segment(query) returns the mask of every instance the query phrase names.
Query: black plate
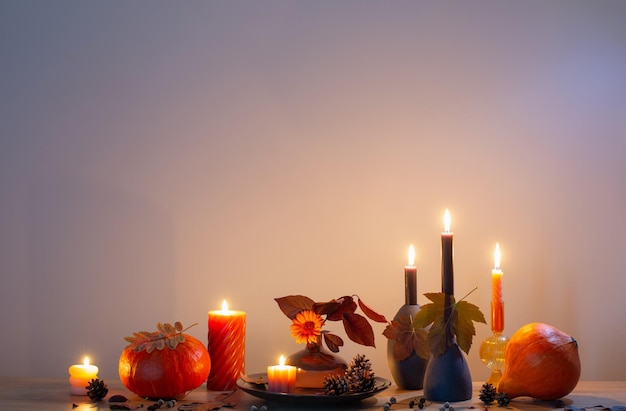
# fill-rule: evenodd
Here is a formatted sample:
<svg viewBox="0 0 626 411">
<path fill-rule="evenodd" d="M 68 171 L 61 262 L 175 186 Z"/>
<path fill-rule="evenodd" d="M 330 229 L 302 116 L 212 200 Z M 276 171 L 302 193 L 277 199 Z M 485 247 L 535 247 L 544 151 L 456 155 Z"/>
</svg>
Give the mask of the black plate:
<svg viewBox="0 0 626 411">
<path fill-rule="evenodd" d="M 266 385 L 248 383 L 240 378 L 237 382 L 237 386 L 244 391 L 252 395 L 269 401 L 282 402 L 297 404 L 320 405 L 349 403 L 359 401 L 372 396 L 386 389 L 391 385 L 390 381 L 377 376 L 374 390 L 360 393 L 347 393 L 340 395 L 326 395 L 323 390 L 307 389 L 298 389 L 293 393 L 280 393 L 267 391 Z M 267 373 L 261 373 L 257 374 L 252 374 L 247 377 L 254 379 L 262 378 L 264 382 L 267 381 Z"/>
</svg>

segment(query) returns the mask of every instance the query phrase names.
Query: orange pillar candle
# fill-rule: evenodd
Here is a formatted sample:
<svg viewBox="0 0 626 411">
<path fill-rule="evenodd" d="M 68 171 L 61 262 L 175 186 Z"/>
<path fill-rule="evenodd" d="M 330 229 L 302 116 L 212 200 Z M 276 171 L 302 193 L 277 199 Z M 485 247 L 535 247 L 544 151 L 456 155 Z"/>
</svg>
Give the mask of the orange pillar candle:
<svg viewBox="0 0 626 411">
<path fill-rule="evenodd" d="M 494 253 L 494 268 L 492 271 L 492 290 L 491 313 L 491 323 L 493 332 L 501 333 L 504 328 L 503 306 L 504 306 L 502 290 L 502 279 L 503 273 L 500 268 L 500 260 L 501 258 L 499 245 L 497 242 Z"/>
<path fill-rule="evenodd" d="M 285 365 L 285 357 L 280 355 L 279 365 L 271 366 L 267 366 L 268 391 L 284 393 L 290 393 L 294 391 L 296 383 L 296 366 Z"/>
<path fill-rule="evenodd" d="M 71 386 L 70 391 L 72 395 L 87 395 L 87 387 L 90 381 L 97 378 L 98 370 L 97 366 L 89 364 L 89 358 L 85 356 L 83 365 L 71 365 L 68 370 L 70 375 L 69 381 Z"/>
<path fill-rule="evenodd" d="M 210 373 L 207 380 L 207 388 L 214 391 L 231 390 L 236 389 L 236 383 L 238 378 L 245 373 L 245 341 L 246 313 L 242 311 L 229 310 L 225 300 L 222 305 L 222 310 L 208 311 L 208 351 L 212 362 Z"/>
</svg>

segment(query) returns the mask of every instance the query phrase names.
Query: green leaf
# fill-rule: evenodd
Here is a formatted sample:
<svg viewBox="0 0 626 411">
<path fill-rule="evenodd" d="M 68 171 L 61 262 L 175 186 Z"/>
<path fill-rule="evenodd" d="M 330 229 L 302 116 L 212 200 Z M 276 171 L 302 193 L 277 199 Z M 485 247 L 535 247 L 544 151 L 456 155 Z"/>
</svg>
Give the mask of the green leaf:
<svg viewBox="0 0 626 411">
<path fill-rule="evenodd" d="M 414 330 L 412 335 L 413 349 L 416 354 L 420 357 L 424 359 L 428 359 L 431 354 L 427 344 L 427 331 L 421 328 Z"/>
<path fill-rule="evenodd" d="M 428 345 L 430 351 L 433 355 L 438 356 L 443 355 L 447 350 L 449 346 L 448 342 L 446 325 L 443 320 L 443 315 L 434 321 L 428 333 L 427 339 Z"/>
<path fill-rule="evenodd" d="M 469 353 L 476 332 L 474 322 L 486 323 L 484 316 L 478 307 L 464 300 L 465 296 L 460 302 L 455 302 L 454 296 L 443 293 L 426 293 L 425 296 L 432 302 L 422 306 L 413 321 L 413 328 L 425 328 L 430 326 L 427 339 L 429 349 L 436 356 L 444 354 L 450 346 L 454 344 L 455 338 L 458 345 L 464 352 Z M 446 311 L 449 311 L 449 319 L 445 319 Z"/>
<path fill-rule="evenodd" d="M 473 341 L 473 338 L 476 334 L 474 322 L 486 323 L 485 317 L 477 306 L 466 301 L 461 301 L 455 304 L 454 311 L 457 315 L 455 335 L 456 334 L 458 344 L 461 349 L 468 354 Z"/>
<path fill-rule="evenodd" d="M 429 303 L 420 307 L 420 309 L 413 319 L 413 328 L 426 328 L 431 324 L 438 318 L 443 316 L 443 304 Z"/>
</svg>

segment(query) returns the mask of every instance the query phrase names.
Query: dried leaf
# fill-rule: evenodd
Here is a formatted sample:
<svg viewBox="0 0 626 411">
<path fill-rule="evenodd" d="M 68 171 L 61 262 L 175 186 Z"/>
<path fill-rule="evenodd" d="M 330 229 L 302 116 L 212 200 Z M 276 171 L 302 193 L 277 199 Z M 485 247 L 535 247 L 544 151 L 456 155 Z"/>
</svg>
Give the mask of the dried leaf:
<svg viewBox="0 0 626 411">
<path fill-rule="evenodd" d="M 314 302 L 313 300 L 305 296 L 299 295 L 293 295 L 279 298 L 275 298 L 275 300 L 278 304 L 281 310 L 289 319 L 293 320 L 300 311 L 313 308 Z"/>
<path fill-rule="evenodd" d="M 357 308 L 357 304 L 356 304 L 351 296 L 345 296 L 338 299 L 337 300 L 340 304 L 339 308 L 332 313 L 328 314 L 327 320 L 332 321 L 342 321 L 345 313 L 355 313 Z"/>
<path fill-rule="evenodd" d="M 343 312 L 343 322 L 346 333 L 351 340 L 362 345 L 375 347 L 373 330 L 366 318 L 358 314 L 351 312 Z"/>
<path fill-rule="evenodd" d="M 248 375 L 242 374 L 241 377 L 242 380 L 247 383 L 257 385 L 264 385 L 267 381 L 261 376 L 254 378 L 249 377 Z"/>
<path fill-rule="evenodd" d="M 344 344 L 343 340 L 338 336 L 329 332 L 323 332 L 324 340 L 329 350 L 336 353 L 339 352 L 339 347 L 343 346 Z"/>
<path fill-rule="evenodd" d="M 130 343 L 127 347 L 132 349 L 136 352 L 146 351 L 148 354 L 156 350 L 161 350 L 167 347 L 172 350 L 176 348 L 178 344 L 185 341 L 184 330 L 181 323 L 177 321 L 176 325 L 157 323 L 157 332 L 148 332 L 146 331 L 134 332 L 132 337 L 125 337 L 124 339 Z"/>
<path fill-rule="evenodd" d="M 403 330 L 402 324 L 397 320 L 392 320 L 387 326 L 383 332 L 383 335 L 387 338 L 391 340 L 400 340 L 401 336 L 405 330 Z"/>
<path fill-rule="evenodd" d="M 361 309 L 367 317 L 374 321 L 382 323 L 386 323 L 387 322 L 386 318 L 382 315 L 377 313 L 364 303 L 362 299 L 358 298 L 358 304 Z"/>
<path fill-rule="evenodd" d="M 313 306 L 313 311 L 320 315 L 329 315 L 341 308 L 341 303 L 340 303 L 335 300 L 333 300 L 323 303 L 315 303 Z"/>
<path fill-rule="evenodd" d="M 414 326 L 411 316 L 401 316 L 396 320 L 392 320 L 386 328 L 383 333 L 388 339 L 396 341 L 393 350 L 395 360 L 401 361 L 409 357 L 414 352 L 419 356 L 426 359 L 430 354 L 426 340 L 428 334 L 424 329 Z"/>
</svg>

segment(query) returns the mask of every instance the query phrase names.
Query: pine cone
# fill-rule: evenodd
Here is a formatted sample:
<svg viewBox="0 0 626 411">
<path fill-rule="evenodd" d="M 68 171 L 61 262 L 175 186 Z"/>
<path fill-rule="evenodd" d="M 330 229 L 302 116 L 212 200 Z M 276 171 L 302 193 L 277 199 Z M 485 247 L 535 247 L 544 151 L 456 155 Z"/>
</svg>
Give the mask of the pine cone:
<svg viewBox="0 0 626 411">
<path fill-rule="evenodd" d="M 106 396 L 108 392 L 108 388 L 105 384 L 103 380 L 96 379 L 91 380 L 86 388 L 87 390 L 87 394 L 92 401 L 98 401 L 102 399 Z"/>
<path fill-rule="evenodd" d="M 355 392 L 365 392 L 372 391 L 375 387 L 375 375 L 373 371 L 369 360 L 363 355 L 357 354 L 349 365 L 346 375 L 350 384 L 350 391 Z"/>
<path fill-rule="evenodd" d="M 349 384 L 348 380 L 345 376 L 339 377 L 336 375 L 330 375 L 325 377 L 324 387 L 326 395 L 340 395 L 344 393 L 349 391 Z"/>
<path fill-rule="evenodd" d="M 489 405 L 493 403 L 496 397 L 496 388 L 490 383 L 484 383 L 479 393 L 479 398 L 485 405 Z"/>
<path fill-rule="evenodd" d="M 497 393 L 496 396 L 496 402 L 497 400 L 499 406 L 502 407 L 508 406 L 510 402 L 510 398 L 509 398 L 508 394 L 504 393 Z"/>
</svg>

